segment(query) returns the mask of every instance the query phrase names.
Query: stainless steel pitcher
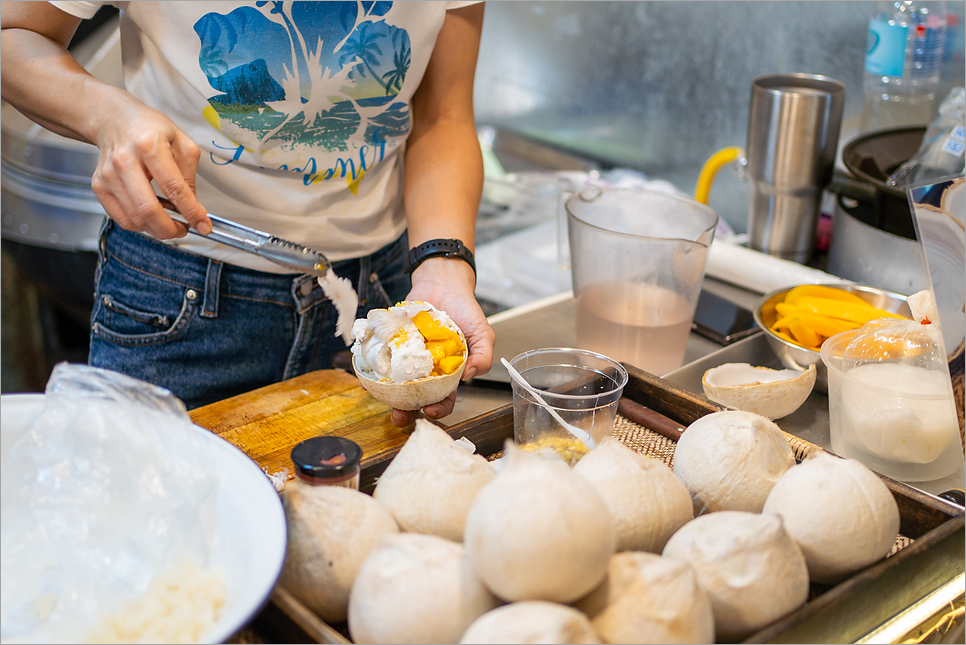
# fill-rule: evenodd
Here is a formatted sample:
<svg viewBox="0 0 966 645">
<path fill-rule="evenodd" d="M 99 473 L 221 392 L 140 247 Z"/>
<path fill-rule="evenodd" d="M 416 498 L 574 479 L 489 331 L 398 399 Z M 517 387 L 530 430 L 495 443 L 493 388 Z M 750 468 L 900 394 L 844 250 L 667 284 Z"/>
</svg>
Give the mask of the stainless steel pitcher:
<svg viewBox="0 0 966 645">
<path fill-rule="evenodd" d="M 753 81 L 747 145 L 747 174 L 751 189 L 748 232 L 750 248 L 805 264 L 811 257 L 823 190 L 831 181 L 837 149 L 845 97 L 845 86 L 840 82 L 824 76 L 802 74 L 778 74 L 758 77 Z"/>
</svg>

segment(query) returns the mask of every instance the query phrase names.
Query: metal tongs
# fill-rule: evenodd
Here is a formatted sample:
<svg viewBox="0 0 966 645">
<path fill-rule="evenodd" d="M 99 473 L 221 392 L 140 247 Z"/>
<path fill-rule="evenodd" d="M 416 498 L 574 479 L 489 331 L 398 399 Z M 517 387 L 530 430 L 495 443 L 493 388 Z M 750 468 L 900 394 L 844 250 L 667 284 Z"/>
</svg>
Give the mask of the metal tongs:
<svg viewBox="0 0 966 645">
<path fill-rule="evenodd" d="M 321 252 L 299 244 L 279 238 L 273 235 L 247 227 L 208 213 L 213 229 L 208 235 L 204 235 L 189 227 L 188 232 L 203 238 L 215 241 L 258 256 L 297 272 L 323 278 L 330 269 L 330 262 Z M 159 201 L 164 208 L 180 215 L 180 211 L 170 200 L 159 196 Z"/>
</svg>

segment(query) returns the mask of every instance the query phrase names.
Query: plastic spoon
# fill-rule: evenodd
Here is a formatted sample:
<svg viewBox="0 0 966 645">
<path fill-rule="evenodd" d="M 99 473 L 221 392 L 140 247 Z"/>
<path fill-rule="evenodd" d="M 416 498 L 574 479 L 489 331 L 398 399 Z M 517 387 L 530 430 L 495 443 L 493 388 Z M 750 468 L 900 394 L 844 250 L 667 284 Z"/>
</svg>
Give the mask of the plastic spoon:
<svg viewBox="0 0 966 645">
<path fill-rule="evenodd" d="M 595 449 L 596 443 L 587 432 L 565 421 L 557 412 L 557 411 L 544 400 L 537 389 L 530 385 L 518 371 L 510 365 L 506 358 L 501 358 L 501 362 L 507 370 L 512 378 L 529 392 L 539 404 L 546 408 L 551 415 L 561 426 L 584 444 L 589 449 Z"/>
</svg>

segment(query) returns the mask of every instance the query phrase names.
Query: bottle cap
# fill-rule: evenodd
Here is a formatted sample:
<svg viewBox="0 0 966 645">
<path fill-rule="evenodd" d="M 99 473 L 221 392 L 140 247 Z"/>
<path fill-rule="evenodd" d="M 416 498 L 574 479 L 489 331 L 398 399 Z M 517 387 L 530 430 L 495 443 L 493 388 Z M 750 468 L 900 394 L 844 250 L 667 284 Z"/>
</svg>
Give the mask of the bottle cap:
<svg viewBox="0 0 966 645">
<path fill-rule="evenodd" d="M 305 477 L 320 479 L 340 478 L 351 474 L 359 468 L 359 464 L 363 453 L 361 447 L 356 443 L 346 438 L 333 436 L 318 436 L 302 441 L 292 448 L 291 458 L 297 473 Z"/>
</svg>

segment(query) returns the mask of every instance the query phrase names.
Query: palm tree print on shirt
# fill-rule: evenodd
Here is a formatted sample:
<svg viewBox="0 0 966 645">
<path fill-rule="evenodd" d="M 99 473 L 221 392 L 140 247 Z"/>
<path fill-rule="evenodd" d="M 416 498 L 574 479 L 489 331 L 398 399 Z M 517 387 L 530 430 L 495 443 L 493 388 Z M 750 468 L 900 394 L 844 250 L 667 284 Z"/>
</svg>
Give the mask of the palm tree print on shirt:
<svg viewBox="0 0 966 645">
<path fill-rule="evenodd" d="M 199 63 L 216 95 L 210 96 L 203 116 L 243 150 L 254 154 L 262 167 L 302 170 L 320 153 L 354 153 L 350 145 L 393 146 L 410 131 L 409 105 L 395 100 L 403 85 L 412 58 L 409 33 L 384 21 L 393 2 L 255 2 L 253 6 L 237 8 L 226 15 L 210 12 L 193 25 L 201 43 Z"/>
</svg>

